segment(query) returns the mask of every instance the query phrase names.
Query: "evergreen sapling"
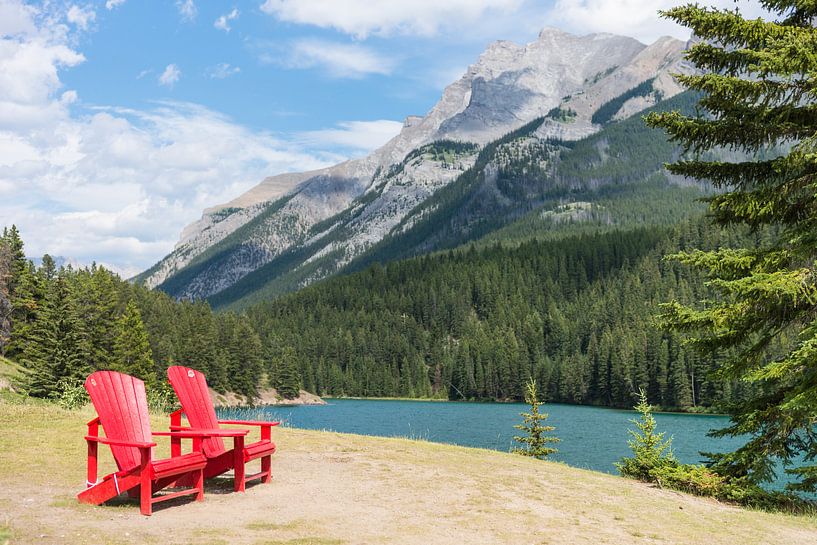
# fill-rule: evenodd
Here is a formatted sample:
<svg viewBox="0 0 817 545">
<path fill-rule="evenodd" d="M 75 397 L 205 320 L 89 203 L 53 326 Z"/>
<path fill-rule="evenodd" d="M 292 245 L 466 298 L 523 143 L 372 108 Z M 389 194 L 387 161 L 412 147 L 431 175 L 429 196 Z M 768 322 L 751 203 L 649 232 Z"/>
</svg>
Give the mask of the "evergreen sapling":
<svg viewBox="0 0 817 545">
<path fill-rule="evenodd" d="M 560 441 L 557 437 L 548 434 L 556 429 L 552 426 L 542 424 L 548 417 L 548 413 L 539 413 L 539 407 L 544 404 L 538 398 L 537 385 L 535 379 L 530 379 L 525 385 L 525 401 L 531 406 L 530 411 L 520 413 L 524 420 L 523 424 L 513 426 L 527 434 L 523 436 L 514 436 L 514 440 L 522 445 L 513 449 L 512 453 L 533 457 L 539 459 L 544 459 L 550 455 L 557 452 L 556 448 L 549 446 Z"/>
</svg>

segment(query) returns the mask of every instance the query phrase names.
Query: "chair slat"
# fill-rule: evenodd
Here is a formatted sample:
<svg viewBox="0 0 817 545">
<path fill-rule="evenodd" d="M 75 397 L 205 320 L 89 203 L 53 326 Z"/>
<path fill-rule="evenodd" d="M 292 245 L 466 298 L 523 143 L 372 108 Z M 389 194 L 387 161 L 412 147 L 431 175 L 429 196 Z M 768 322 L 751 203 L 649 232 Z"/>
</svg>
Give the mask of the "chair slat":
<svg viewBox="0 0 817 545">
<path fill-rule="evenodd" d="M 144 384 L 141 380 L 114 371 L 97 371 L 88 377 L 85 384 L 107 437 L 121 440 L 147 442 L 152 441 Z M 111 446 L 112 453 L 120 470 L 129 470 L 139 465 L 141 459 L 138 447 Z"/>
<path fill-rule="evenodd" d="M 167 371 L 169 380 L 181 403 L 191 427 L 203 429 L 216 429 L 220 427 L 210 395 L 205 376 L 201 372 L 182 366 L 170 366 Z M 227 451 L 222 438 L 216 437 L 203 439 L 203 446 L 205 454 L 208 458 L 214 458 Z"/>
</svg>

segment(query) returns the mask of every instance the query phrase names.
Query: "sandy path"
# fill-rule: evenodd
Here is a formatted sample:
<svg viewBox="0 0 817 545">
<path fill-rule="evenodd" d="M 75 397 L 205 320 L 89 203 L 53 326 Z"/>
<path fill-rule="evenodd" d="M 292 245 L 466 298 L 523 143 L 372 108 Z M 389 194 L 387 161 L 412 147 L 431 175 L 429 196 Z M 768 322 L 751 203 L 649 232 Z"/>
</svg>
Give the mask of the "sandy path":
<svg viewBox="0 0 817 545">
<path fill-rule="evenodd" d="M 31 487 L 0 468 L 0 525 L 6 520 L 12 535 L 11 543 L 118 543 L 359 544 L 399 543 L 404 544 L 614 544 L 645 543 L 690 544 L 817 544 L 817 519 L 748 511 L 614 477 L 502 453 L 426 443 L 287 429 L 274 431 L 280 449 L 273 459 L 274 483 L 254 486 L 244 494 L 224 493 L 230 482 L 210 482 L 204 503 L 185 502 L 158 508 L 153 517 L 141 517 L 135 504 L 95 507 L 78 505 L 73 498 L 84 471 L 83 444 L 75 439 L 55 453 L 59 473 L 52 484 Z M 49 473 L 42 468 L 28 477 L 46 484 Z M 17 444 L 20 449 L 37 448 L 32 441 Z"/>
</svg>

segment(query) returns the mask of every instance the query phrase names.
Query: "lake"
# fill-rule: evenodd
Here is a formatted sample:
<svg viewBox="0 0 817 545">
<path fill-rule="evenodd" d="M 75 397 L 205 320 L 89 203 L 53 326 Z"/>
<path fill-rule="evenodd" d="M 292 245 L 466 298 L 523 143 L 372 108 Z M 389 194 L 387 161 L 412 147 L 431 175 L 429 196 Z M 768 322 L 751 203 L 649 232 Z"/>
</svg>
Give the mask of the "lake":
<svg viewBox="0 0 817 545">
<path fill-rule="evenodd" d="M 520 412 L 530 407 L 521 403 L 476 403 L 387 400 L 362 400 L 332 399 L 324 406 L 306 406 L 264 407 L 252 409 L 222 409 L 218 412 L 228 418 L 259 417 L 259 411 L 264 413 L 266 419 L 279 420 L 290 427 L 389 437 L 402 437 L 509 452 L 514 443 L 513 437 L 517 431 L 512 427 L 521 422 Z M 570 465 L 610 473 L 617 473 L 613 464 L 622 457 L 631 454 L 627 445 L 629 420 L 638 417 L 636 412 L 595 407 L 557 404 L 547 404 L 541 409 L 550 415 L 546 423 L 556 427 L 554 434 L 562 440 L 557 444 L 558 452 L 551 458 Z M 679 414 L 655 414 L 658 429 L 673 437 L 673 450 L 677 458 L 684 463 L 696 463 L 702 460 L 699 451 L 731 451 L 742 443 L 739 439 L 706 437 L 709 430 L 725 426 L 729 420 L 724 416 Z"/>
</svg>

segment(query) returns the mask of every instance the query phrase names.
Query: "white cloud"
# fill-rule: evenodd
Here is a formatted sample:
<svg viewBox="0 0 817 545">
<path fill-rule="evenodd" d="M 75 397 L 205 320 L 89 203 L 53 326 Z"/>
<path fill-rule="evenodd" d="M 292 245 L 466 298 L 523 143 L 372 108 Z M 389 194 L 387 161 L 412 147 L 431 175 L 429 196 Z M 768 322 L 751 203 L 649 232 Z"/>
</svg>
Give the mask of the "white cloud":
<svg viewBox="0 0 817 545">
<path fill-rule="evenodd" d="M 125 3 L 126 0 L 107 0 L 105 6 L 107 10 L 111 10 Z"/>
<path fill-rule="evenodd" d="M 689 30 L 659 16 L 657 11 L 669 9 L 682 3 L 677 0 L 557 0 L 548 15 L 548 24 L 581 34 L 597 32 L 606 32 L 634 37 L 646 43 L 651 43 L 659 37 L 666 35 L 687 39 L 690 35 Z M 708 0 L 704 5 L 732 9 L 738 7 L 745 16 L 758 17 L 766 13 L 756 0 L 737 3 L 732 0 Z"/>
<path fill-rule="evenodd" d="M 15 27 L 24 31 L 0 38 L 0 223 L 20 226 L 29 256 L 49 254 L 69 257 L 86 264 L 95 261 L 108 264 L 128 276 L 152 264 L 171 250 L 183 226 L 199 217 L 202 209 L 231 199 L 273 173 L 321 168 L 337 161 L 336 154 L 306 151 L 299 142 L 287 141 L 266 132 L 253 131 L 212 110 L 190 103 L 161 102 L 145 110 L 85 106 L 74 90 L 64 88 L 59 72 L 84 61 L 84 56 L 73 48 L 76 41 L 65 33 L 37 26 L 37 19 L 22 19 Z"/>
<path fill-rule="evenodd" d="M 194 20 L 197 15 L 197 8 L 193 0 L 176 0 L 176 6 L 179 13 L 184 21 L 190 21 Z"/>
<path fill-rule="evenodd" d="M 371 74 L 390 74 L 395 64 L 395 61 L 378 53 L 371 49 L 361 45 L 339 43 L 313 39 L 296 41 L 289 52 L 289 57 L 283 61 L 279 61 L 276 56 L 268 58 L 273 62 L 280 62 L 289 68 L 320 68 L 326 71 L 331 77 L 342 78 L 358 78 Z"/>
<path fill-rule="evenodd" d="M 15 36 L 23 34 L 29 34 L 36 31 L 33 19 L 35 12 L 34 8 L 16 0 L 0 0 L 0 37 L 7 36 Z"/>
<path fill-rule="evenodd" d="M 207 69 L 206 73 L 210 78 L 215 79 L 224 79 L 240 72 L 240 67 L 230 65 L 229 63 L 219 63 L 219 64 L 212 66 Z"/>
<path fill-rule="evenodd" d="M 158 82 L 160 85 L 168 87 L 172 89 L 174 85 L 178 82 L 181 76 L 181 72 L 177 65 L 173 64 L 169 64 L 158 78 Z"/>
<path fill-rule="evenodd" d="M 237 8 L 235 8 L 227 14 L 219 16 L 214 23 L 215 28 L 229 32 L 231 29 L 229 22 L 238 18 L 239 12 Z"/>
<path fill-rule="evenodd" d="M 336 128 L 301 132 L 298 136 L 301 141 L 310 146 L 347 148 L 357 154 L 364 152 L 369 152 L 380 147 L 399 133 L 403 126 L 401 122 L 390 120 L 375 120 L 373 121 L 353 121 L 339 122 Z"/>
<path fill-rule="evenodd" d="M 72 5 L 67 12 L 67 20 L 81 30 L 87 30 L 90 23 L 94 22 L 96 18 L 96 13 L 90 6 L 80 7 L 76 5 Z"/>
<path fill-rule="evenodd" d="M 335 29 L 360 38 L 373 34 L 385 35 L 396 34 L 434 35 L 443 27 L 466 24 L 487 16 L 492 12 L 500 13 L 514 11 L 522 4 L 524 0 L 415 0 L 408 2 L 401 0 L 383 0 L 376 2 L 369 0 L 266 0 L 260 10 L 284 21 Z"/>
</svg>

